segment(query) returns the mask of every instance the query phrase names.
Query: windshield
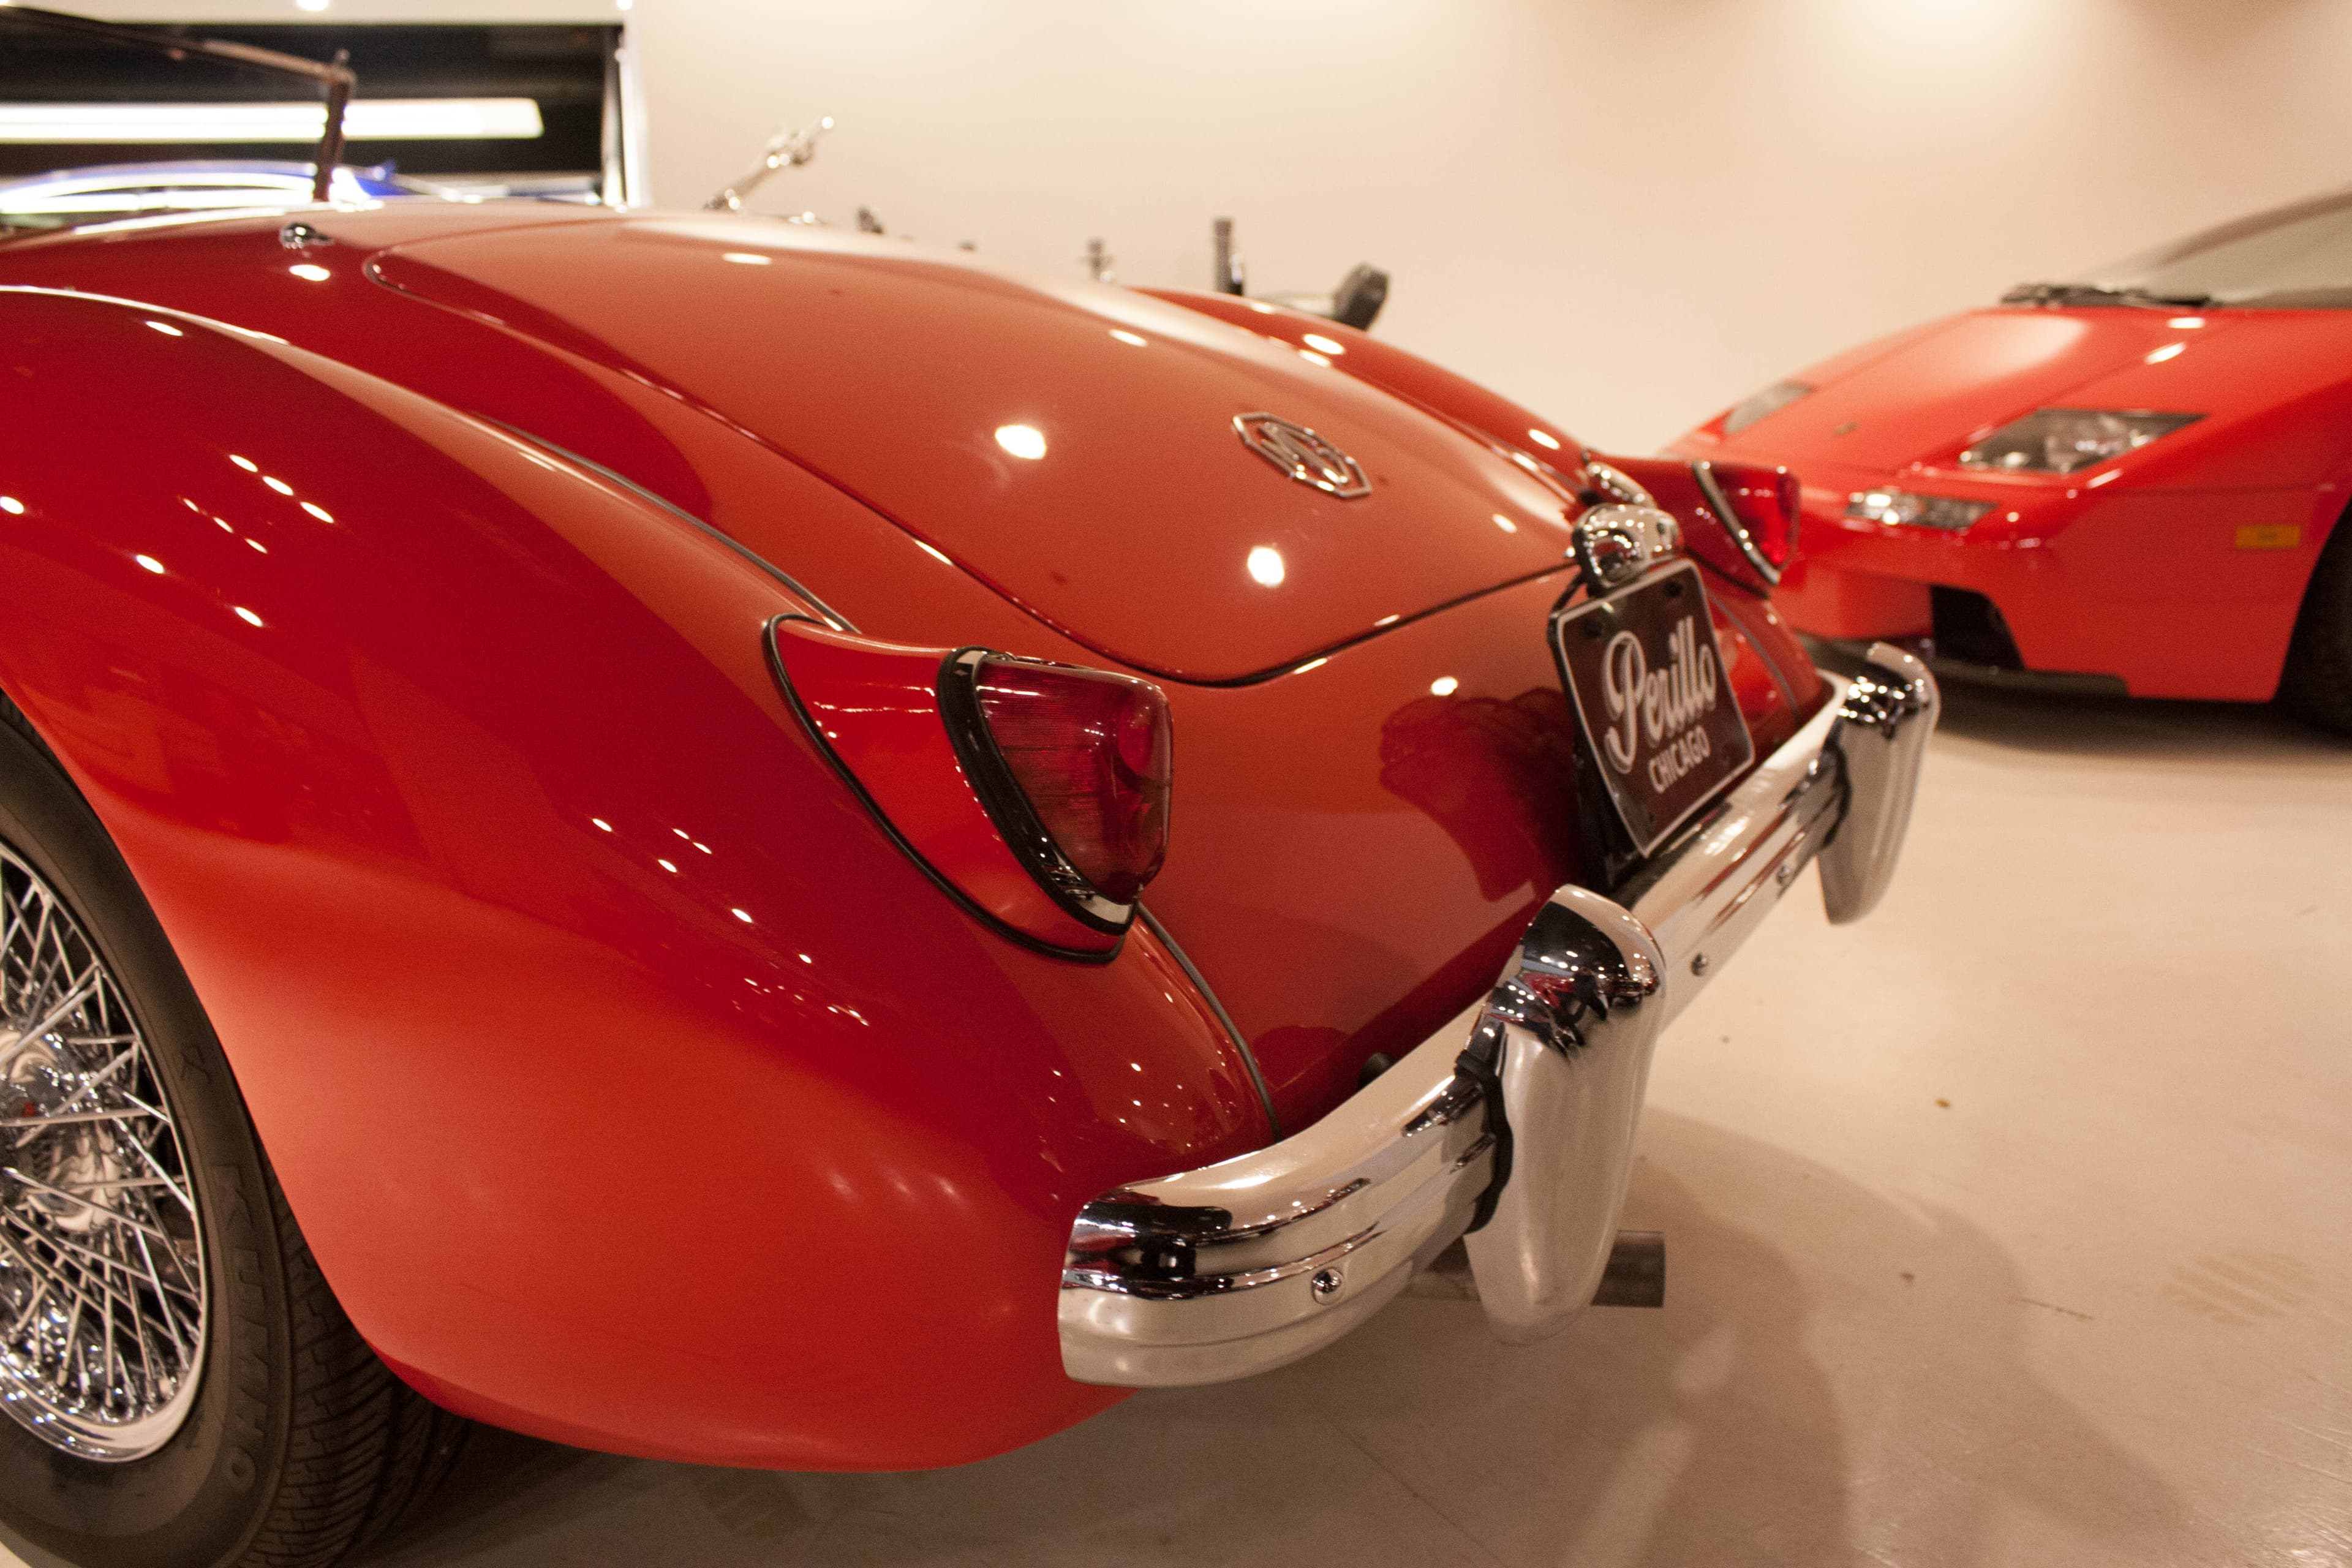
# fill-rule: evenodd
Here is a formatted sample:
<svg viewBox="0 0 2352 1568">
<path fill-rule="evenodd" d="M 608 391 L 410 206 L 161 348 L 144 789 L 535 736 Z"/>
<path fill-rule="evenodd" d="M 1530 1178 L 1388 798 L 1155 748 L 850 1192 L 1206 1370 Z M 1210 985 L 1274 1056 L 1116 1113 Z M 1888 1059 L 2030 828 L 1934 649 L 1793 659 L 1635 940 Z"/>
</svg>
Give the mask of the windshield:
<svg viewBox="0 0 2352 1568">
<path fill-rule="evenodd" d="M 417 198 L 475 201 L 517 196 L 592 202 L 622 193 L 626 138 L 621 134 L 618 26 L 562 24 L 309 23 L 207 26 L 200 37 L 184 26 L 122 26 L 0 2 L 0 241 L 19 233 L 177 213 L 203 213 Z M 370 83 L 366 98 L 349 96 L 360 73 Z"/>
<path fill-rule="evenodd" d="M 2352 193 L 2342 193 L 2237 220 L 2092 270 L 2084 280 L 2098 289 L 2165 300 L 2203 298 L 2217 305 L 2273 308 L 2352 308 Z"/>
</svg>

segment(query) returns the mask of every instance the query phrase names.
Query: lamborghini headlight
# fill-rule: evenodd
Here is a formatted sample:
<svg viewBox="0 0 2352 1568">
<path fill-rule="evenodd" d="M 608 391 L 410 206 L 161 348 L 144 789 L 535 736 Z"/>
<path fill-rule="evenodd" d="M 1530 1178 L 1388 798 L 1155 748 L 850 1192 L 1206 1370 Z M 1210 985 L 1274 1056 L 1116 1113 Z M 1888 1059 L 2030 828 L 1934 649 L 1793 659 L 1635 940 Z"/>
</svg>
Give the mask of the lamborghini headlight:
<svg viewBox="0 0 2352 1568">
<path fill-rule="evenodd" d="M 1992 503 L 1927 495 L 1891 489 L 1878 489 L 1853 493 L 1845 515 L 1851 519 L 1948 530 L 1967 529 L 1992 507 Z"/>
<path fill-rule="evenodd" d="M 2009 471 L 2039 471 L 2066 474 L 2121 456 L 2203 417 L 2202 414 L 2044 408 L 2011 423 L 1964 450 L 1958 459 L 1962 467 Z"/>
</svg>

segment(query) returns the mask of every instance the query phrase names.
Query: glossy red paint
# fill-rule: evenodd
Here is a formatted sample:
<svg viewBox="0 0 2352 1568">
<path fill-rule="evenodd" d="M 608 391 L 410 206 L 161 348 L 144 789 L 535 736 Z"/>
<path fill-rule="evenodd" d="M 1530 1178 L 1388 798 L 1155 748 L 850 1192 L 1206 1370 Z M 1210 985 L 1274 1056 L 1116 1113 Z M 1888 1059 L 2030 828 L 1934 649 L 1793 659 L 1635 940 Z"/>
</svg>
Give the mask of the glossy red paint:
<svg viewBox="0 0 2352 1568">
<path fill-rule="evenodd" d="M 1256 1053 L 1285 1129 L 1309 1125 L 1354 1091 L 1365 1058 L 1417 1045 L 1486 989 L 1537 908 L 1558 885 L 1601 879 L 1575 813 L 1574 722 L 1546 639 L 1527 635 L 1572 587 L 1565 571 L 1400 626 L 1272 683 L 1244 689 L 1171 688 L 1181 763 L 1171 858 L 1146 900 L 1204 973 Z M 1792 733 L 1799 718 L 1751 643 L 1740 595 L 1709 584 L 1731 688 L 1763 753 Z M 1762 635 L 1787 640 L 1787 632 L 1758 620 Z"/>
<path fill-rule="evenodd" d="M 706 1460 L 824 1468 L 950 1463 L 1034 1438 L 1114 1398 L 1061 1377 L 1052 1301 L 1070 1214 L 1106 1185 L 1253 1147 L 1267 1135 L 1244 1067 L 1148 932 L 1103 967 L 1043 958 L 995 937 L 939 895 L 835 779 L 786 709 L 764 658 L 762 625 L 802 604 L 743 559 L 655 509 L 410 394 L 278 345 L 112 303 L 21 294 L 5 299 L 7 373 L 28 395 L 0 437 L 6 492 L 25 507 L 0 528 L 0 679 L 60 754 L 122 848 L 197 986 L 321 1263 L 362 1332 L 452 1407 L 572 1442 Z"/>
<path fill-rule="evenodd" d="M 1363 331 L 1266 301 L 1214 292 L 1152 289 L 1143 291 L 1259 334 L 1305 354 L 1317 355 L 1347 374 L 1412 404 L 1489 446 L 1557 492 L 1574 493 L 1576 471 L 1592 453 L 1572 436 L 1534 413 L 1449 370 Z M 1806 716 L 1817 708 L 1825 690 L 1811 660 L 1770 607 L 1769 590 L 1718 521 L 1685 464 L 1605 455 L 1604 460 L 1633 479 L 1683 521 L 1690 552 L 1716 574 L 1709 584 L 1719 623 L 1728 604 L 1760 673 L 1773 676 L 1781 701 Z"/>
<path fill-rule="evenodd" d="M 953 649 L 913 648 L 836 632 L 803 618 L 783 617 L 771 630 L 787 694 L 806 726 L 888 828 L 905 839 L 908 852 L 991 920 L 1056 952 L 1101 958 L 1117 951 L 1122 932 L 1102 931 L 1079 921 L 1042 888 L 992 822 L 958 756 L 941 715 L 939 698 L 942 665 Z"/>
<path fill-rule="evenodd" d="M 1120 289 L 1060 284 L 869 237 L 716 218 L 636 220 L 566 232 L 564 264 L 551 268 L 537 231 L 490 232 L 403 246 L 368 264 L 384 282 L 667 386 L 822 473 L 1076 641 L 1130 667 L 1192 681 L 1251 679 L 1369 633 L 1384 615 L 1415 613 L 1549 569 L 1566 541 L 1560 498 L 1485 448 L 1345 375 L 1317 373 L 1297 353 Z M 1271 483 L 1263 461 L 1235 462 L 1237 416 L 1263 410 L 1311 428 L 1370 461 L 1370 495 L 1344 500 L 1299 483 Z M 1496 512 L 1523 521 L 1517 533 L 1494 528 Z"/>
<path fill-rule="evenodd" d="M 1855 350 L 1794 375 L 1815 391 L 1728 437 L 1720 416 L 1676 443 L 1685 456 L 1789 464 L 1805 481 L 1803 537 L 1777 599 L 1798 627 L 1831 637 L 1925 637 L 1932 634 L 1931 585 L 1982 594 L 2000 613 L 2026 669 L 2115 676 L 2137 695 L 2264 700 L 2274 695 L 2304 589 L 2352 487 L 2352 311 L 2216 308 L 2186 313 L 2126 308 L 2001 309 L 1969 311 Z M 2036 407 L 2179 410 L 2205 417 L 2140 449 L 2068 475 L 1962 468 L 1958 456 L 1972 440 Z M 1990 504 L 1985 516 L 1961 532 L 1846 518 L 1854 494 L 1887 487 Z"/>
<path fill-rule="evenodd" d="M 1759 589 L 1768 588 L 1791 559 L 1799 534 L 1801 508 L 1801 483 L 1788 468 L 1731 462 L 1709 463 L 1705 474 L 1721 496 L 1730 515 L 1719 519 L 1727 530 L 1736 529 L 1763 564 L 1748 562 L 1745 577 Z"/>
<path fill-rule="evenodd" d="M 1204 973 L 1262 1067 L 1284 1128 L 1310 1123 L 1351 1092 L 1365 1058 L 1418 1041 L 1477 996 L 1545 893 L 1596 874 L 1575 816 L 1574 732 L 1545 638 L 1574 505 L 1535 456 L 1486 427 L 1518 415 L 1419 361 L 1321 325 L 1392 390 L 1161 302 L 1015 279 L 947 255 L 840 247 L 768 222 L 667 224 L 521 206 L 316 214 L 323 280 L 291 274 L 275 219 L 236 218 L 0 245 L 0 280 L 141 299 L 286 341 L 118 303 L 0 291 L 8 374 L 55 392 L 0 434 L 0 489 L 27 507 L 0 520 L 0 679 L 65 758 L 150 893 L 215 1024 L 306 1233 L 360 1328 L 415 1384 L 469 1415 L 595 1447 L 724 1463 L 882 1468 L 973 1459 L 1080 1418 L 1110 1397 L 1062 1377 L 1051 1324 L 1061 1245 L 1078 1204 L 1106 1188 L 1256 1147 L 1272 1132 L 1236 1041 L 1149 930 L 1097 966 L 1027 952 L 955 905 L 882 830 L 791 713 L 761 635 L 772 616 L 829 606 L 867 639 L 1192 675 L 1164 680 L 1180 755 L 1168 862 L 1144 900 Z M 1822 689 L 1768 602 L 1719 575 L 1708 582 L 1731 686 L 1764 752 L 1821 703 Z M 1229 421 L 1255 405 L 1343 436 L 1376 479 L 1370 500 L 1322 498 L 1248 453 Z M 1046 458 L 1020 458 L 996 440 L 1003 399 L 1049 389 Z M 470 282 L 436 235 L 501 287 L 583 271 L 574 316 Z M 431 254 L 444 303 L 388 283 L 404 244 Z M 708 343 L 657 365 L 632 332 L 656 320 Z M 1179 452 L 1139 489 L 1107 468 L 1112 449 Z M 712 293 L 749 317 L 677 301 L 742 273 L 768 293 Z M 822 363 L 839 408 L 777 385 Z M 1247 574 L 1258 538 L 1284 555 L 1281 584 Z M 827 312 L 846 310 L 881 335 L 861 349 Z"/>
<path fill-rule="evenodd" d="M 1583 447 L 1566 431 L 1473 381 L 1370 334 L 1308 313 L 1225 293 L 1147 289 L 1139 291 L 1230 323 L 1304 354 L 1313 354 L 1358 379 L 1379 387 L 1505 449 L 1521 461 L 1548 468 L 1572 468 L 1581 460 Z"/>
</svg>

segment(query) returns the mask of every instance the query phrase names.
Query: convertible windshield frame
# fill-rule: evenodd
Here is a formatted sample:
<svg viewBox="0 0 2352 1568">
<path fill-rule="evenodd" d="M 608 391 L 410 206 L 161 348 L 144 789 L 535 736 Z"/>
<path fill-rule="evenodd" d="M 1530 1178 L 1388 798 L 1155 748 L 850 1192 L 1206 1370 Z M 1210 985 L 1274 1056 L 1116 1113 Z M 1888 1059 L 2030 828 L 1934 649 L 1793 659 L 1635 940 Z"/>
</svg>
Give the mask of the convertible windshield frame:
<svg viewBox="0 0 2352 1568">
<path fill-rule="evenodd" d="M 329 200 L 334 174 L 343 153 L 345 113 L 357 81 L 341 50 L 331 63 L 230 41 L 188 37 L 14 4 L 12 0 L 0 0 L 0 18 L 54 33 L 163 55 L 174 59 L 206 58 L 222 64 L 295 76 L 319 83 L 324 90 L 325 113 L 323 133 L 315 153 L 311 200 L 322 203 Z"/>
</svg>

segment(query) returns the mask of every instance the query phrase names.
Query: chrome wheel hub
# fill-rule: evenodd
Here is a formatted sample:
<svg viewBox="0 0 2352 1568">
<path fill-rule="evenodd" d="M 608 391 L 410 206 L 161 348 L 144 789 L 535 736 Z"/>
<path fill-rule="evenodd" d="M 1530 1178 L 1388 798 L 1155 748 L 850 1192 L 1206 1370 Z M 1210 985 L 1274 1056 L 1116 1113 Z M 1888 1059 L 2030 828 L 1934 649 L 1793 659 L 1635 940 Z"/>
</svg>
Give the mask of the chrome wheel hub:
<svg viewBox="0 0 2352 1568">
<path fill-rule="evenodd" d="M 77 919 L 46 881 L 6 844 L 0 842 L 0 1408 L 50 1446 L 86 1458 L 123 1462 L 155 1451 L 180 1428 L 194 1398 L 205 1342 L 207 1299 L 199 1224 L 178 1131 L 143 1038 L 113 977 Z"/>
</svg>

